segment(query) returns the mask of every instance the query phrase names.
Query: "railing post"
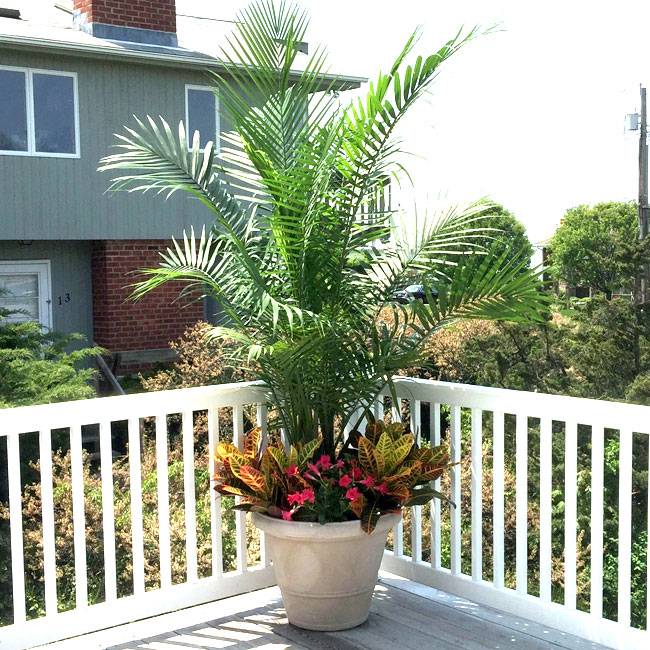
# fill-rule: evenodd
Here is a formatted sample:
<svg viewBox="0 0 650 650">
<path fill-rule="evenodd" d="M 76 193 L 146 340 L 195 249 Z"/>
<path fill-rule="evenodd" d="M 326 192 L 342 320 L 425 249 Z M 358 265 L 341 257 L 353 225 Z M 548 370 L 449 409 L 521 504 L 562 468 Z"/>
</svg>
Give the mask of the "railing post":
<svg viewBox="0 0 650 650">
<path fill-rule="evenodd" d="M 632 430 L 623 427 L 620 431 L 619 464 L 619 499 L 618 514 L 619 518 L 618 581 L 618 614 L 617 619 L 620 624 L 626 627 L 630 625 L 631 613 L 630 597 L 631 593 L 631 558 L 632 546 L 631 542 L 632 524 L 631 518 L 632 508 L 632 445 L 633 441 Z"/>
<path fill-rule="evenodd" d="M 482 426 L 482 411 L 478 408 L 472 408 L 471 415 L 471 463 L 472 467 L 471 486 L 471 554 L 472 579 L 479 582 L 482 578 L 482 505 L 483 469 Z"/>
<path fill-rule="evenodd" d="M 44 428 L 39 433 L 40 480 L 41 486 L 41 512 L 43 528 L 44 585 L 45 589 L 45 606 L 47 615 L 57 614 L 58 609 L 56 575 L 56 556 L 54 510 L 53 493 L 52 452 L 51 432 L 49 428 Z"/>
<path fill-rule="evenodd" d="M 19 435 L 16 433 L 7 435 L 7 453 L 9 492 L 10 527 L 12 577 L 13 612 L 14 623 L 23 623 L 26 619 L 25 586 L 23 534 L 22 517 L 22 496 L 19 447 Z"/>
<path fill-rule="evenodd" d="M 591 557 L 590 613 L 595 617 L 600 618 L 603 612 L 603 512 L 604 490 L 604 429 L 602 425 L 592 425 L 591 471 L 591 531 L 590 535 Z"/>
<path fill-rule="evenodd" d="M 528 558 L 528 423 L 526 414 L 516 413 L 516 546 L 516 591 L 521 594 L 526 594 L 528 590 L 527 582 L 528 574 L 527 562 Z"/>
<path fill-rule="evenodd" d="M 451 439 L 450 450 L 450 460 L 453 465 L 450 471 L 451 475 L 451 499 L 454 504 L 451 508 L 451 538 L 450 561 L 452 575 L 459 575 L 461 571 L 461 473 L 459 464 L 461 460 L 461 408 L 457 406 L 451 406 L 451 418 L 450 435 Z"/>
<path fill-rule="evenodd" d="M 210 504 L 211 522 L 212 576 L 220 576 L 223 572 L 222 515 L 222 504 L 221 495 L 214 491 L 214 483 L 213 478 L 216 472 L 215 459 L 216 447 L 219 441 L 219 408 L 210 408 L 208 411 L 208 447 L 211 495 Z"/>
<path fill-rule="evenodd" d="M 540 553 L 540 598 L 547 603 L 551 601 L 552 574 L 551 570 L 552 556 L 552 432 L 552 421 L 547 417 L 543 417 L 540 423 Z"/>
<path fill-rule="evenodd" d="M 145 594 L 144 545 L 142 501 L 141 463 L 140 422 L 139 417 L 133 417 L 128 420 L 128 455 L 130 475 L 130 492 L 132 539 L 133 569 L 133 586 L 135 595 Z"/>
<path fill-rule="evenodd" d="M 573 421 L 567 421 L 565 431 L 565 557 L 565 606 L 575 610 L 576 604 L 576 570 L 577 516 L 577 423 Z"/>
<path fill-rule="evenodd" d="M 498 589 L 503 588 L 504 584 L 504 413 L 500 411 L 493 411 L 493 584 Z"/>
</svg>

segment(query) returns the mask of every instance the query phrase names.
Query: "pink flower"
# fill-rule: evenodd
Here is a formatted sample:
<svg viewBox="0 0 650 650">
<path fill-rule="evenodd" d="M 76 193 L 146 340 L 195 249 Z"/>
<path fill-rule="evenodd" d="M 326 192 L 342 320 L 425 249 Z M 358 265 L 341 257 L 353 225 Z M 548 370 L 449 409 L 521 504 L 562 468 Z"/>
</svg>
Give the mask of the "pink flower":
<svg viewBox="0 0 650 650">
<path fill-rule="evenodd" d="M 362 475 L 362 472 L 360 468 L 356 466 L 353 466 L 351 472 L 352 472 L 352 476 L 355 481 L 361 479 Z"/>
<path fill-rule="evenodd" d="M 383 495 L 387 494 L 388 492 L 388 487 L 386 482 L 382 482 L 382 483 L 377 485 L 374 487 L 375 491 Z"/>
<path fill-rule="evenodd" d="M 335 467 L 339 469 L 343 469 L 345 467 L 345 463 L 343 459 L 339 459 L 335 464 Z"/>
<path fill-rule="evenodd" d="M 315 500 L 315 494 L 313 488 L 305 488 L 301 494 L 301 505 L 307 502 L 314 504 Z"/>
<path fill-rule="evenodd" d="M 301 505 L 302 503 L 302 494 L 298 492 L 294 492 L 287 495 L 287 501 L 292 505 Z"/>
<path fill-rule="evenodd" d="M 367 488 L 371 488 L 375 485 L 375 481 L 373 477 L 369 475 L 363 480 L 359 482 Z"/>
<path fill-rule="evenodd" d="M 317 463 L 324 472 L 332 467 L 331 459 L 327 454 L 322 454 Z"/>
<path fill-rule="evenodd" d="M 282 510 L 282 519 L 286 521 L 291 521 L 292 519 L 292 511 L 290 511 Z"/>
<path fill-rule="evenodd" d="M 347 488 L 352 482 L 352 478 L 347 474 L 342 476 L 339 480 L 339 486 L 343 488 Z"/>
<path fill-rule="evenodd" d="M 309 463 L 307 464 L 308 468 L 313 475 L 316 476 L 320 477 L 320 472 L 317 464 Z"/>
<path fill-rule="evenodd" d="M 285 473 L 289 476 L 296 476 L 298 473 L 298 468 L 296 464 L 292 464 L 286 468 L 285 469 Z"/>
<path fill-rule="evenodd" d="M 354 487 L 348 489 L 345 495 L 346 499 L 353 501 L 359 497 L 360 495 L 358 488 Z"/>
</svg>

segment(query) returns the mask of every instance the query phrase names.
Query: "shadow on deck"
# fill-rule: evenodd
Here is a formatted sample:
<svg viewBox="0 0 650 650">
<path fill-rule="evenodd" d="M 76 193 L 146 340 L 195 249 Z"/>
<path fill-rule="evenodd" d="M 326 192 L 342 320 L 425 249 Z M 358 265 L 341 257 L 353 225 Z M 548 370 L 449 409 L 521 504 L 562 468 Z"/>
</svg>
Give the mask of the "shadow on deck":
<svg viewBox="0 0 650 650">
<path fill-rule="evenodd" d="M 522 648 L 534 650 L 567 648 L 598 650 L 604 647 L 524 619 L 518 618 L 407 580 L 384 574 L 376 588 L 369 620 L 355 629 L 331 633 L 305 631 L 288 624 L 277 587 L 262 590 L 144 620 L 42 647 L 48 650 L 194 650 L 221 648 L 241 649 L 344 650 L 366 649 L 371 650 L 483 649 Z"/>
</svg>

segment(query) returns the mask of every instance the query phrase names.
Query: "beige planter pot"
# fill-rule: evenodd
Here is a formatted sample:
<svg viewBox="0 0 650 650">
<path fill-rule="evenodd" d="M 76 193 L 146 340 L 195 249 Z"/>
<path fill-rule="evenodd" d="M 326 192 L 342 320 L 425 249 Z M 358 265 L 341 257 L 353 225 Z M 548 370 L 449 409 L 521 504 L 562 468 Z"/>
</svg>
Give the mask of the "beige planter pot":
<svg viewBox="0 0 650 650">
<path fill-rule="evenodd" d="M 252 518 L 256 526 L 264 532 L 268 550 L 274 566 L 276 578 L 281 591 L 289 622 L 296 626 L 310 630 L 331 631 L 347 629 L 360 625 L 367 619 L 373 591 L 376 583 L 388 532 L 401 519 L 399 514 L 383 515 L 371 536 L 362 530 L 359 521 L 325 524 L 298 522 L 289 522 L 255 513 Z"/>
</svg>

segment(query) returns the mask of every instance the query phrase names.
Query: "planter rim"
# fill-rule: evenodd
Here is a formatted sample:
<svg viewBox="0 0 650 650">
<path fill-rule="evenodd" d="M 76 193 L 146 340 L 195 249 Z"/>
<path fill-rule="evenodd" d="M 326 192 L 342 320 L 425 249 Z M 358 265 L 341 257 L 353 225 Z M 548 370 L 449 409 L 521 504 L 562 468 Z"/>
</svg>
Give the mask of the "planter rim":
<svg viewBox="0 0 650 650">
<path fill-rule="evenodd" d="M 316 522 L 287 521 L 259 513 L 253 513 L 253 523 L 261 530 L 268 534 L 278 537 L 318 541 L 323 542 L 330 541 L 334 542 L 346 539 L 362 537 L 369 537 L 367 533 L 363 531 L 359 520 L 321 524 Z M 371 535 L 386 533 L 391 528 L 395 526 L 403 516 L 400 512 L 381 515 L 375 529 Z"/>
</svg>

